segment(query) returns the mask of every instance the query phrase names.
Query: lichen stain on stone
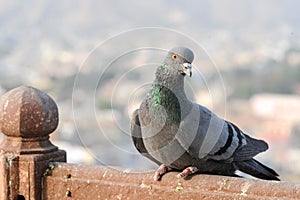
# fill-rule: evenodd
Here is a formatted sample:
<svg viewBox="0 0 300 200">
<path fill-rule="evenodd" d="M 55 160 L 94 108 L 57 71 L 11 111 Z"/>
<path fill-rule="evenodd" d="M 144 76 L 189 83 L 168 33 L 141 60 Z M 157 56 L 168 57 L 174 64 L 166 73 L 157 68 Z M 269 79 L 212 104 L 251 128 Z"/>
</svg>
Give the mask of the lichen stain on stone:
<svg viewBox="0 0 300 200">
<path fill-rule="evenodd" d="M 72 175 L 68 173 L 68 175 L 67 173 L 64 177 L 67 179 L 70 179 Z"/>
<path fill-rule="evenodd" d="M 227 183 L 228 181 L 229 183 L 229 179 L 223 178 L 222 180 L 222 184 L 225 186 Z"/>
<path fill-rule="evenodd" d="M 243 183 L 243 187 L 242 187 L 240 195 L 243 196 L 247 196 L 247 194 L 246 193 L 251 185 L 251 184 L 247 182 L 246 181 L 244 185 Z"/>
<path fill-rule="evenodd" d="M 217 190 L 222 190 L 228 183 L 229 181 L 230 180 L 226 178 L 222 178 L 222 180 L 217 182 L 219 186 L 219 189 Z"/>
<path fill-rule="evenodd" d="M 72 197 L 72 194 L 69 188 L 67 188 L 66 195 L 66 197 Z"/>
<path fill-rule="evenodd" d="M 4 113 L 6 113 L 6 110 L 8 106 L 9 102 L 9 100 L 6 100 L 4 104 Z"/>
<path fill-rule="evenodd" d="M 50 176 L 51 175 L 53 170 L 54 170 L 55 166 L 53 163 L 50 163 L 43 174 L 43 176 Z"/>
<path fill-rule="evenodd" d="M 12 166 L 13 159 L 14 160 L 17 156 L 14 154 L 7 154 L 7 161 L 9 161 L 5 164 L 7 164 L 7 168 L 11 168 L 9 167 Z"/>
<path fill-rule="evenodd" d="M 178 192 L 182 191 L 184 189 L 182 184 L 179 182 L 176 187 L 175 190 Z"/>
<path fill-rule="evenodd" d="M 102 176 L 102 178 L 105 178 L 107 173 L 107 171 L 105 171 Z"/>
<path fill-rule="evenodd" d="M 140 185 L 141 188 L 146 188 L 150 190 L 154 189 L 153 188 L 153 186 L 152 185 L 148 185 L 143 183 L 141 184 Z"/>
</svg>

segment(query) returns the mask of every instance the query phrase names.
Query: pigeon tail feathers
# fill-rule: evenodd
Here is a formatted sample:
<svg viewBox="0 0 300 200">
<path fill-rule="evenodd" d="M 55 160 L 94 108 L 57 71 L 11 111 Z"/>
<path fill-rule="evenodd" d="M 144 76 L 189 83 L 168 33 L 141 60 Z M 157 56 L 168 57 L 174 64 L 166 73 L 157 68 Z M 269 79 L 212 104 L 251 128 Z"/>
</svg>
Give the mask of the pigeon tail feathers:
<svg viewBox="0 0 300 200">
<path fill-rule="evenodd" d="M 238 171 L 239 170 L 243 172 L 251 175 L 255 177 L 267 180 L 274 180 L 279 181 L 281 180 L 277 177 L 280 176 L 272 169 L 264 165 L 258 161 L 252 158 L 253 159 L 242 161 L 233 162 Z"/>
</svg>

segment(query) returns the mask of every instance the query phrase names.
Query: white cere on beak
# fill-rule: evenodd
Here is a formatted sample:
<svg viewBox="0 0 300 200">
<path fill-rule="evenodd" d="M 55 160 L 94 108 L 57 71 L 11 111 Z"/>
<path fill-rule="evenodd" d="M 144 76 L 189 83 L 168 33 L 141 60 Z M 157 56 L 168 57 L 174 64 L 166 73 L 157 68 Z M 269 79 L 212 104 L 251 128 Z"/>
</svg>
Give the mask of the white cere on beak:
<svg viewBox="0 0 300 200">
<path fill-rule="evenodd" d="M 189 63 L 183 63 L 183 71 L 184 73 L 189 75 L 191 78 L 192 74 L 192 65 Z"/>
</svg>

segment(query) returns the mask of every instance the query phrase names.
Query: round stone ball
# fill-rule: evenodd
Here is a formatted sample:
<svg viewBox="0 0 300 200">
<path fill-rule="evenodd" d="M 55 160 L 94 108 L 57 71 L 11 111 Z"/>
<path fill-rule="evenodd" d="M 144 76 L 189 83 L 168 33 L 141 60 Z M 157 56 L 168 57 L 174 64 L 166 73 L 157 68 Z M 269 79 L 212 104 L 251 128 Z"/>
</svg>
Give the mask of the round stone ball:
<svg viewBox="0 0 300 200">
<path fill-rule="evenodd" d="M 58 109 L 56 104 L 52 98 L 45 93 L 35 88 L 28 86 L 21 86 L 16 88 L 9 91 L 0 97 L 0 131 L 7 136 L 12 137 L 34 138 L 48 135 L 56 129 L 58 125 Z"/>
</svg>

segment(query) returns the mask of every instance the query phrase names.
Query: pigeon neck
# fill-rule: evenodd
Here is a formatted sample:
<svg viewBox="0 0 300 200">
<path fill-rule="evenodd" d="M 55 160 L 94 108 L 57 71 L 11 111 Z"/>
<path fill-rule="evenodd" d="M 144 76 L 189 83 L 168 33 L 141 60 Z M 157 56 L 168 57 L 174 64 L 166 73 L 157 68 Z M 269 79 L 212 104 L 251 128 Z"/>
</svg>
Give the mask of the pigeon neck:
<svg viewBox="0 0 300 200">
<path fill-rule="evenodd" d="M 185 97 L 184 84 L 184 76 L 178 73 L 177 71 L 173 70 L 167 70 L 166 65 L 168 65 L 164 63 L 157 69 L 156 73 L 156 77 L 154 81 L 154 85 L 161 85 L 161 86 L 166 88 L 173 92 L 176 96 Z"/>
<path fill-rule="evenodd" d="M 167 106 L 167 108 L 170 101 L 178 101 L 178 103 L 182 106 L 183 106 L 188 102 L 187 99 L 184 88 L 184 80 L 182 75 L 179 75 L 182 77 L 176 76 L 178 77 L 163 76 L 164 78 L 159 77 L 161 76 L 156 76 L 156 78 L 153 85 L 152 86 L 151 94 L 152 98 L 152 101 L 156 104 Z"/>
</svg>

